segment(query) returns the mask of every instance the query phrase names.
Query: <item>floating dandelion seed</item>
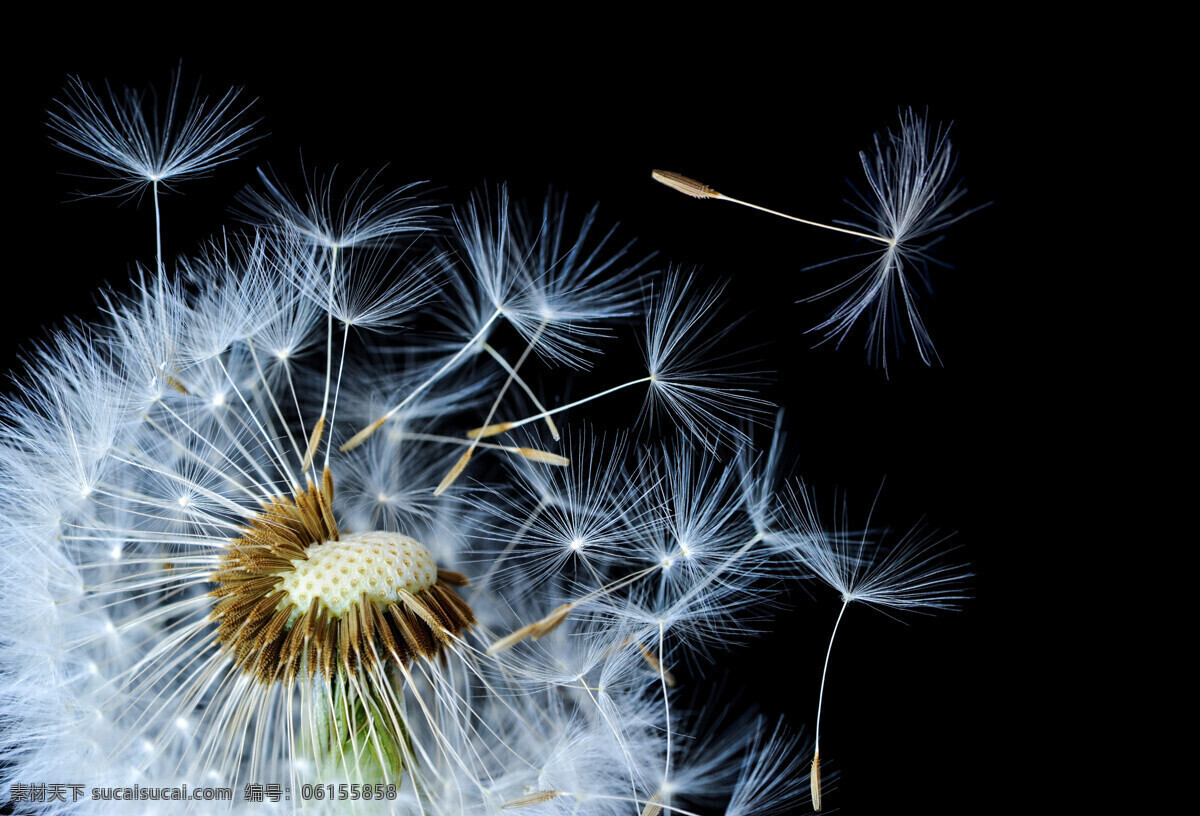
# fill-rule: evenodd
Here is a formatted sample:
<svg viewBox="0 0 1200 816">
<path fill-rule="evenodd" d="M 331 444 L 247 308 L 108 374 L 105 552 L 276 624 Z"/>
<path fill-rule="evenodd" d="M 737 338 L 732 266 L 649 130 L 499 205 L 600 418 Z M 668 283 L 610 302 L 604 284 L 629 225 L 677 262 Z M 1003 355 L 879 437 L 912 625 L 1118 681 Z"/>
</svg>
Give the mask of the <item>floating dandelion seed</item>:
<svg viewBox="0 0 1200 816">
<path fill-rule="evenodd" d="M 693 198 L 724 200 L 810 226 L 869 241 L 881 248 L 864 253 L 873 259 L 859 273 L 807 301 L 850 290 L 851 295 L 814 329 L 840 345 L 860 319 L 868 321 L 867 340 L 868 357 L 887 371 L 888 347 L 899 349 L 904 341 L 903 324 L 907 324 L 919 356 L 928 366 L 939 360 L 931 338 L 918 309 L 919 287 L 929 289 L 928 266 L 938 262 L 930 252 L 943 231 L 970 213 L 951 210 L 967 192 L 954 177 L 956 161 L 948 134 L 950 128 L 933 127 L 911 109 L 902 112 L 899 130 L 876 135 L 874 153 L 859 153 L 869 189 L 855 206 L 867 223 L 828 224 L 803 219 L 725 195 L 699 181 L 674 172 L 655 170 L 652 178 Z"/>
<path fill-rule="evenodd" d="M 843 602 L 834 625 L 826 652 L 819 695 L 810 777 L 811 797 L 814 811 L 822 810 L 821 761 L 819 751 L 820 724 L 825 682 L 834 640 L 847 607 L 854 601 L 884 610 L 917 611 L 951 609 L 968 597 L 963 584 L 970 574 L 961 564 L 946 563 L 943 545 L 947 537 L 931 533 L 921 524 L 911 529 L 894 542 L 872 541 L 867 533 L 827 532 L 819 523 L 808 491 L 789 485 L 784 512 L 790 520 L 788 537 L 795 555 L 814 575 L 839 592 Z"/>
<path fill-rule="evenodd" d="M 239 104 L 240 91 L 233 88 L 213 103 L 196 93 L 185 106 L 180 99 L 181 72 L 176 72 L 162 107 L 155 92 L 125 88 L 119 98 L 110 88 L 101 94 L 78 78 L 72 78 L 58 107 L 50 112 L 49 123 L 56 134 L 54 143 L 70 153 L 99 165 L 118 180 L 118 186 L 108 191 L 109 195 L 124 195 L 146 186 L 204 176 L 215 168 L 236 158 L 250 141 L 251 124 L 244 122 L 248 107 Z"/>
<path fill-rule="evenodd" d="M 240 90 L 232 88 L 214 103 L 195 94 L 185 110 L 181 108 L 179 96 L 181 73 L 176 71 L 164 106 L 157 105 L 157 95 L 151 90 L 148 104 L 145 92 L 126 88 L 120 98 L 109 88 L 103 95 L 79 79 L 73 78 L 57 108 L 49 113 L 49 125 L 55 133 L 55 143 L 66 151 L 100 166 L 119 182 L 107 194 L 128 195 L 151 185 L 154 204 L 157 240 L 156 255 L 160 273 L 162 256 L 159 187 L 209 174 L 216 167 L 235 159 L 251 141 L 252 123 L 244 122 L 248 107 L 239 105 Z"/>
</svg>

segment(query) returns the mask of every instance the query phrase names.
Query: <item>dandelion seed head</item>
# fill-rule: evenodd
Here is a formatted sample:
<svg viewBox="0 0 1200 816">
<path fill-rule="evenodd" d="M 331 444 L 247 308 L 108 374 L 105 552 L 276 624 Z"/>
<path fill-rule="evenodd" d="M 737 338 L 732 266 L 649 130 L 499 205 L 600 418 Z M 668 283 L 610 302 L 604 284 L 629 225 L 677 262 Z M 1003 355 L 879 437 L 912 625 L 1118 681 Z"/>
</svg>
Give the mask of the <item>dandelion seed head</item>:
<svg viewBox="0 0 1200 816">
<path fill-rule="evenodd" d="M 0 615 L 11 622 L 0 634 L 2 793 L 19 780 L 77 774 L 96 784 L 283 781 L 296 793 L 300 784 L 388 783 L 394 800 L 313 805 L 314 811 L 452 814 L 512 811 L 613 814 L 727 804 L 740 813 L 790 791 L 789 742 L 758 725 L 713 729 L 677 701 L 689 669 L 746 639 L 771 610 L 774 586 L 820 570 L 817 545 L 792 535 L 775 493 L 777 454 L 756 455 L 745 418 L 762 407 L 720 346 L 730 328 L 716 314 L 721 292 L 676 269 L 657 279 L 592 209 L 568 216 L 564 198 L 551 195 L 531 209 L 491 190 L 456 208 L 446 235 L 434 230 L 433 206 L 410 186 L 386 189 L 377 174 L 310 180 L 298 194 L 265 169 L 239 202 L 250 224 L 138 274 L 129 291 L 106 292 L 100 319 L 64 330 L 36 348 L 13 396 L 0 400 Z M 76 83 L 54 116 L 61 142 L 131 184 L 164 183 L 213 169 L 246 143 L 235 95 L 182 110 L 172 93 L 166 119 L 153 120 L 143 96 L 105 98 Z M 648 389 L 647 408 L 670 434 L 579 430 L 568 416 L 593 356 L 607 337 L 628 334 L 630 318 L 644 318 L 646 368 L 624 385 L 595 387 L 595 399 L 632 385 Z M 946 600 L 899 569 L 845 584 L 857 601 Z M 122 143 L 97 147 L 104 133 L 152 144 L 146 158 Z M 866 564 L 837 554 L 833 572 Z"/>
</svg>

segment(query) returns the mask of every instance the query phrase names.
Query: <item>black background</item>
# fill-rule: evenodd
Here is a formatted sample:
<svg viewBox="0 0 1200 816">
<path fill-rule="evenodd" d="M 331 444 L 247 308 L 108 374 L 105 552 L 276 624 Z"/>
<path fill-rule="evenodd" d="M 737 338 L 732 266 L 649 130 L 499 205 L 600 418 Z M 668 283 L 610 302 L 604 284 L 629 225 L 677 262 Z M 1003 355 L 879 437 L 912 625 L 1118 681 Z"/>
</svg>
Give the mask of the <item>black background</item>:
<svg viewBox="0 0 1200 816">
<path fill-rule="evenodd" d="M 815 488 L 824 511 L 843 495 L 860 521 L 883 483 L 878 517 L 899 531 L 921 518 L 949 533 L 974 572 L 971 600 L 958 612 L 891 620 L 864 607 L 849 609 L 832 656 L 823 723 L 823 752 L 842 779 L 825 804 L 846 813 L 951 812 L 993 801 L 1024 761 L 1014 747 L 1028 727 L 1018 710 L 1027 693 L 1032 591 L 1024 577 L 1046 543 L 1028 514 L 1061 464 L 1054 446 L 1035 445 L 1048 370 L 1067 352 L 1047 340 L 1040 293 L 1048 276 L 1019 247 L 1018 211 L 1026 203 L 1032 87 L 1005 67 L 1008 51 L 954 47 L 943 35 L 897 36 L 878 53 L 853 39 L 810 30 L 791 38 L 766 19 L 745 32 L 717 24 L 698 32 L 645 31 L 583 38 L 581 27 L 556 24 L 551 37 L 508 19 L 488 35 L 464 38 L 456 29 L 409 27 L 371 43 L 310 27 L 304 39 L 232 26 L 210 40 L 168 38 L 153 47 L 115 30 L 111 46 L 49 43 L 23 67 L 8 108 L 11 165 L 4 364 L 13 368 L 23 343 L 69 315 L 94 315 L 97 286 L 125 287 L 133 261 L 153 261 L 153 216 L 150 201 L 72 200 L 75 190 L 96 190 L 95 183 L 61 174 L 84 168 L 50 145 L 44 113 L 71 74 L 93 82 L 163 87 L 182 58 L 186 87 L 198 78 L 209 94 L 242 84 L 266 135 L 246 158 L 163 199 L 167 255 L 194 247 L 226 219 L 225 207 L 261 163 L 295 181 L 299 165 L 354 172 L 385 167 L 385 181 L 429 181 L 444 202 L 460 202 L 481 184 L 507 181 L 515 197 L 538 202 L 549 186 L 569 193 L 576 207 L 599 201 L 601 218 L 663 261 L 699 267 L 704 280 L 728 280 L 726 315 L 747 316 L 732 341 L 747 346 L 767 340 L 750 355 L 772 374 L 763 395 L 786 408 L 794 472 Z M 857 154 L 908 105 L 950 122 L 970 206 L 993 203 L 949 231 L 939 255 L 955 268 L 933 270 L 935 295 L 922 308 L 945 366 L 926 369 L 911 352 L 891 366 L 890 379 L 868 364 L 857 332 L 838 350 L 805 333 L 832 304 L 794 302 L 841 279 L 853 265 L 801 270 L 853 250 L 847 240 L 724 203 L 690 200 L 651 181 L 654 167 L 685 172 L 731 195 L 818 220 L 850 217 L 848 180 L 861 181 Z M 696 685 L 725 673 L 724 691 L 741 688 L 741 701 L 811 730 L 825 645 L 840 603 L 832 591 L 815 586 L 777 614 L 773 631 L 726 655 Z M 373 23 L 341 19 L 333 28 Z"/>
</svg>

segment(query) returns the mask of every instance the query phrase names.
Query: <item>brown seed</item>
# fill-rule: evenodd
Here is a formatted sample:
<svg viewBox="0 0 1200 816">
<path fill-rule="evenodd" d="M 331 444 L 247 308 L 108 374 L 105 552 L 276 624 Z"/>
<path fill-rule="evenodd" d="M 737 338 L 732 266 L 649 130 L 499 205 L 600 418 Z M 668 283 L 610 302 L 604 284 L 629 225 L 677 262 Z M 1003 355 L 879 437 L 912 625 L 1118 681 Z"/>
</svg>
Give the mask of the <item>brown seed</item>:
<svg viewBox="0 0 1200 816">
<path fill-rule="evenodd" d="M 653 170 L 652 175 L 653 179 L 686 195 L 696 198 L 717 198 L 721 195 L 709 186 L 687 176 L 669 171 Z"/>
<path fill-rule="evenodd" d="M 514 424 L 513 422 L 502 422 L 473 429 L 467 432 L 468 437 L 474 439 L 490 437 L 504 432 L 512 428 Z"/>
<path fill-rule="evenodd" d="M 814 756 L 812 761 L 810 775 L 810 787 L 812 804 L 814 811 L 821 811 L 821 782 L 820 769 L 819 750 L 814 752 Z"/>
<path fill-rule="evenodd" d="M 322 436 L 326 420 L 323 413 L 315 425 L 310 436 L 308 447 L 303 460 L 301 468 L 302 471 L 308 471 L 311 466 L 316 451 Z"/>
<path fill-rule="evenodd" d="M 562 795 L 562 792 L 554 790 L 537 791 L 516 798 L 501 805 L 501 809 L 513 809 L 537 804 L 548 801 Z"/>
<path fill-rule="evenodd" d="M 544 463 L 556 466 L 560 466 L 564 467 L 570 465 L 570 459 L 562 456 L 538 449 L 526 447 L 520 447 L 517 450 L 523 457 L 531 461 Z"/>
<path fill-rule="evenodd" d="M 658 791 L 650 797 L 641 813 L 641 816 L 659 816 L 662 810 L 663 797 Z"/>
<path fill-rule="evenodd" d="M 460 457 L 455 464 L 442 480 L 434 492 L 434 496 L 439 496 L 454 483 L 461 474 L 472 457 L 473 452 L 473 448 L 468 448 Z"/>
<path fill-rule="evenodd" d="M 534 624 L 534 628 L 530 636 L 536 641 L 555 630 L 567 617 L 574 606 L 574 603 L 567 603 L 561 605 L 548 615 Z"/>
<path fill-rule="evenodd" d="M 357 433 L 347 442 L 341 446 L 339 450 L 343 452 L 349 451 L 358 446 L 377 431 L 387 420 L 389 416 L 386 415 L 379 418 L 362 430 Z"/>
<path fill-rule="evenodd" d="M 655 672 L 661 676 L 668 687 L 675 687 L 677 681 L 673 674 L 668 670 L 663 667 L 656 654 L 649 649 L 643 644 L 639 643 L 638 646 L 643 657 Z"/>
</svg>

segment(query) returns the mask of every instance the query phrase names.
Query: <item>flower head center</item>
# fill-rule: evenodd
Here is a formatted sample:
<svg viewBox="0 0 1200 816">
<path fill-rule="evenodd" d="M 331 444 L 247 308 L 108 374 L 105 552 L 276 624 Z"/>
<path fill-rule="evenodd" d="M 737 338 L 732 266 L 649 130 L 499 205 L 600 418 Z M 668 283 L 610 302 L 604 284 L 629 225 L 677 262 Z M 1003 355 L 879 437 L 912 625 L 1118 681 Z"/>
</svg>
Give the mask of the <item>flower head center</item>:
<svg viewBox="0 0 1200 816">
<path fill-rule="evenodd" d="M 292 559 L 292 569 L 281 573 L 282 581 L 275 587 L 284 594 L 277 608 L 293 607 L 287 624 L 292 624 L 319 600 L 335 618 L 343 618 L 351 612 L 356 604 L 365 600 L 380 606 L 402 602 L 402 592 L 413 596 L 430 588 L 437 582 L 438 569 L 428 549 L 414 539 L 395 533 L 372 531 L 350 535 L 338 541 L 327 541 L 311 547 L 306 554 L 308 559 Z"/>
<path fill-rule="evenodd" d="M 267 683 L 279 681 L 289 684 L 299 675 L 345 676 L 384 663 L 407 664 L 415 658 L 434 659 L 476 621 L 471 610 L 452 588 L 467 584 L 466 575 L 438 568 L 429 550 L 412 538 L 398 533 L 377 531 L 343 534 L 333 515 L 333 480 L 327 468 L 320 483 L 274 498 L 241 529 L 243 536 L 232 540 L 211 580 L 217 587 L 209 593 L 219 598 L 209 617 L 217 624 L 216 638 L 242 670 Z"/>
</svg>

